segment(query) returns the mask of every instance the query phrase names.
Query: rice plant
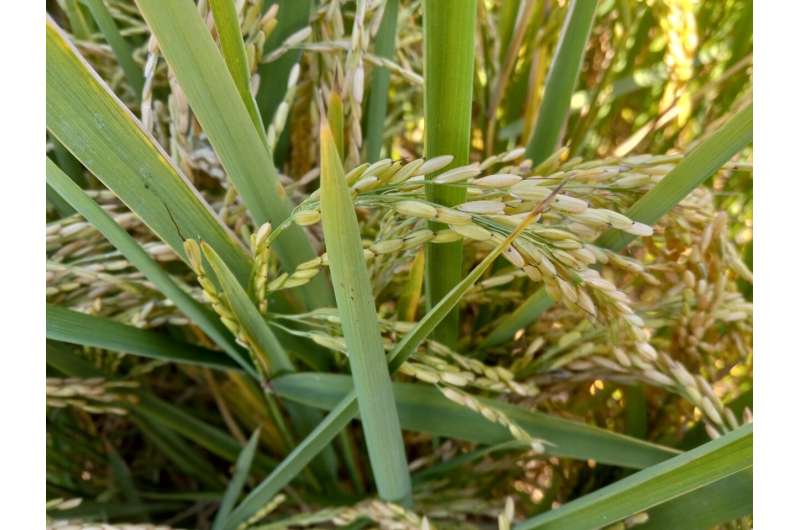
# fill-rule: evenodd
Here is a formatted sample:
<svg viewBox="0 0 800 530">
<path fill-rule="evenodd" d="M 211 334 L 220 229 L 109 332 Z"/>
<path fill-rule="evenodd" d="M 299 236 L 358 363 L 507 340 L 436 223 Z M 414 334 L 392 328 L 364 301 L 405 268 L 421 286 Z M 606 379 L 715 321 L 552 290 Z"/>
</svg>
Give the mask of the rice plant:
<svg viewBox="0 0 800 530">
<path fill-rule="evenodd" d="M 50 528 L 189 528 L 219 530 L 314 528 L 447 529 L 752 528 L 752 1 L 663 0 L 56 0 L 47 6 L 47 279 L 47 514 Z"/>
</svg>

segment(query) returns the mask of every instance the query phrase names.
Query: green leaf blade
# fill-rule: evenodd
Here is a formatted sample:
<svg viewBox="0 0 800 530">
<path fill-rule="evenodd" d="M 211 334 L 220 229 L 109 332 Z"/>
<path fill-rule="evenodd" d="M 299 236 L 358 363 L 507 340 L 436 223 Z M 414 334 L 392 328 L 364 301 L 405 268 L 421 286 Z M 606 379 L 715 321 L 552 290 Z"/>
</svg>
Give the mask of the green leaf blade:
<svg viewBox="0 0 800 530">
<path fill-rule="evenodd" d="M 366 132 L 367 160 L 371 163 L 379 160 L 387 108 L 389 85 L 389 71 L 382 67 L 375 67 L 370 85 Z M 382 20 L 375 38 L 375 54 L 380 57 L 391 59 L 394 51 L 399 4 L 399 0 L 387 0 L 384 7 Z"/>
<path fill-rule="evenodd" d="M 532 159 L 535 165 L 544 161 L 556 151 L 570 110 L 570 102 L 577 82 L 597 3 L 597 0 L 571 0 L 564 26 L 560 35 L 555 57 L 547 76 L 544 94 L 532 137 L 526 149 L 526 156 Z"/>
<path fill-rule="evenodd" d="M 186 95 L 187 99 L 208 137 L 217 155 L 256 224 L 261 225 L 268 221 L 277 227 L 290 216 L 293 207 L 280 181 L 271 154 L 257 132 L 221 54 L 215 45 L 194 3 L 190 0 L 136 0 L 141 12 L 159 43 L 160 48 Z M 286 269 L 293 269 L 301 263 L 316 257 L 302 228 L 293 223 L 273 245 Z M 324 278 L 320 275 L 300 289 L 307 307 L 319 307 L 332 299 Z"/>
<path fill-rule="evenodd" d="M 728 476 L 753 468 L 752 424 L 747 424 L 711 442 L 661 463 L 648 468 L 608 486 L 566 504 L 561 507 L 532 518 L 515 526 L 515 530 L 538 530 L 570 528 L 594 528 L 607 525 L 713 483 Z"/>
<path fill-rule="evenodd" d="M 233 475 L 225 491 L 212 526 L 212 530 L 222 530 L 233 508 L 236 501 L 241 494 L 246 480 L 249 476 L 252 464 L 257 449 L 260 433 L 258 428 L 251 436 L 248 442 L 242 450 L 236 462 Z"/>
<path fill-rule="evenodd" d="M 168 2 L 153 0 L 136 0 L 141 12 L 158 41 L 160 49 L 175 75 L 189 102 L 228 174 L 257 224 L 262 224 L 268 221 L 276 225 L 288 217 L 290 210 L 285 191 L 278 181 L 277 172 L 249 117 L 242 97 L 231 97 L 239 93 L 221 54 L 215 45 L 194 3 L 190 0 L 175 0 Z"/>
<path fill-rule="evenodd" d="M 649 518 L 647 522 L 637 528 L 643 530 L 671 530 L 677 528 L 684 530 L 706 530 L 726 522 L 753 514 L 753 472 L 751 468 L 719 480 L 701 488 L 654 507 L 647 511 Z"/>
<path fill-rule="evenodd" d="M 206 202 L 171 161 L 168 156 L 81 56 L 60 28 L 48 17 L 46 36 L 47 73 L 46 78 L 47 99 L 46 104 L 47 128 L 64 146 L 110 189 L 159 237 L 181 257 L 185 257 L 182 244 L 183 236 L 201 238 L 214 246 L 242 282 L 247 281 L 251 265 L 243 247 L 226 227 L 221 224 Z"/>
<path fill-rule="evenodd" d="M 326 122 L 321 133 L 321 214 L 332 279 L 343 332 L 349 351 L 349 362 L 354 378 L 359 409 L 363 418 L 364 431 L 370 460 L 380 496 L 386 500 L 404 502 L 410 501 L 410 477 L 387 365 L 384 354 L 372 289 L 362 250 L 360 230 L 334 139 Z"/>
<path fill-rule="evenodd" d="M 48 339 L 128 353 L 165 361 L 198 365 L 221 370 L 238 369 L 237 364 L 221 353 L 178 341 L 158 333 L 133 327 L 105 318 L 89 315 L 47 303 L 46 310 L 46 335 Z"/>
<path fill-rule="evenodd" d="M 548 454 L 567 458 L 592 459 L 602 463 L 640 469 L 663 461 L 677 455 L 678 451 L 592 426 L 548 415 L 487 398 L 479 398 L 485 403 L 501 411 L 533 436 L 541 437 L 554 445 L 547 447 Z M 401 423 L 404 429 L 490 445 L 513 441 L 507 429 L 484 418 L 478 414 L 449 400 L 432 386 L 414 383 L 393 383 Z M 304 373 L 288 375 L 277 379 L 272 384 L 280 397 L 325 409 L 332 409 L 346 398 L 352 387 L 352 380 L 347 375 L 335 374 Z"/>
<path fill-rule="evenodd" d="M 95 21 L 101 30 L 106 40 L 111 47 L 118 62 L 123 71 L 130 86 L 140 101 L 144 83 L 144 74 L 133 58 L 131 47 L 121 34 L 112 16 L 103 0 L 83 0 L 84 4 L 88 7 Z"/>
<path fill-rule="evenodd" d="M 235 5 L 233 0 L 210 0 L 209 5 L 211 9 L 219 38 L 221 50 L 226 64 L 239 94 L 262 141 L 267 146 L 267 138 L 263 122 L 250 89 L 250 74 L 247 55 Z"/>
</svg>

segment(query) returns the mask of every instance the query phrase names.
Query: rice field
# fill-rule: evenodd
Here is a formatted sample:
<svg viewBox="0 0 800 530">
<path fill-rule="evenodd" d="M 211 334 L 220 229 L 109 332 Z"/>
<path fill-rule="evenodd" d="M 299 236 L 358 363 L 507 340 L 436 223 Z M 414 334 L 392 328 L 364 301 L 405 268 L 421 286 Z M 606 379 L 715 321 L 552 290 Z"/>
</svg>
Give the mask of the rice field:
<svg viewBox="0 0 800 530">
<path fill-rule="evenodd" d="M 46 3 L 47 528 L 60 529 L 509 529 L 752 528 L 753 220 L 752 2 L 672 0 L 59 0 Z"/>
</svg>

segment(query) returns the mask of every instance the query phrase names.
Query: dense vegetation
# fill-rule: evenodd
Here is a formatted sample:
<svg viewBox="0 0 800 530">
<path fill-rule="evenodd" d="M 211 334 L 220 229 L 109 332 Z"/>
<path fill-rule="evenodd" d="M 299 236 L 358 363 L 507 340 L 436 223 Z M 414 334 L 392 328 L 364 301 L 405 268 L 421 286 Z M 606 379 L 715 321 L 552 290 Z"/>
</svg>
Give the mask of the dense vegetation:
<svg viewBox="0 0 800 530">
<path fill-rule="evenodd" d="M 305 528 L 615 528 L 751 528 L 752 520 L 752 1 L 736 0 L 60 0 L 47 3 L 47 513 L 52 528 L 191 528 L 219 530 Z"/>
</svg>

